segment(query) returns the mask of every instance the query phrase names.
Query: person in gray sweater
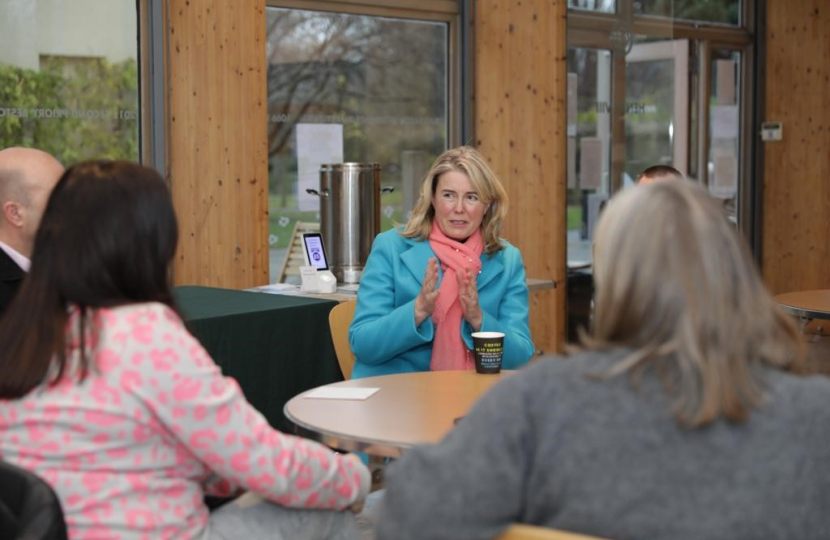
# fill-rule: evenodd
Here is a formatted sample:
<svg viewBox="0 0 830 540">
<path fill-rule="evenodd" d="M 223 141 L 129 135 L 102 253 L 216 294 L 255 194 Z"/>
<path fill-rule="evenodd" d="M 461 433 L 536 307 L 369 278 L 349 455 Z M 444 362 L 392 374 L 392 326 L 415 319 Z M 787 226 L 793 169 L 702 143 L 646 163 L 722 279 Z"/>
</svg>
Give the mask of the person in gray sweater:
<svg viewBox="0 0 830 540">
<path fill-rule="evenodd" d="M 378 539 L 492 539 L 517 521 L 618 540 L 687 540 L 827 539 L 830 531 L 830 378 L 803 375 L 803 355 L 798 331 L 767 292 L 741 239 L 707 192 L 690 182 L 662 182 L 626 190 L 611 201 L 599 224 L 595 251 L 596 311 L 591 335 L 582 334 L 580 352 L 563 359 L 541 361 L 508 377 L 484 396 L 440 444 L 414 448 L 388 470 L 386 491 L 377 520 Z"/>
</svg>

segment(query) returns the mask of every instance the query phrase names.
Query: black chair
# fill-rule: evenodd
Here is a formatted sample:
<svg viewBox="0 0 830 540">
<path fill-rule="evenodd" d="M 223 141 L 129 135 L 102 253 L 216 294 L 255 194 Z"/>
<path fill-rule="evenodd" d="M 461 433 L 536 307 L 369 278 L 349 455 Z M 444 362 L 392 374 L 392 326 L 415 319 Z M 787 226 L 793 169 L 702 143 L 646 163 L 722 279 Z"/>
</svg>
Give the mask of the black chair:
<svg viewBox="0 0 830 540">
<path fill-rule="evenodd" d="M 19 540 L 68 540 L 67 532 L 62 509 L 55 493 L 47 483 L 34 473 L 0 460 L 0 539 Z"/>
</svg>

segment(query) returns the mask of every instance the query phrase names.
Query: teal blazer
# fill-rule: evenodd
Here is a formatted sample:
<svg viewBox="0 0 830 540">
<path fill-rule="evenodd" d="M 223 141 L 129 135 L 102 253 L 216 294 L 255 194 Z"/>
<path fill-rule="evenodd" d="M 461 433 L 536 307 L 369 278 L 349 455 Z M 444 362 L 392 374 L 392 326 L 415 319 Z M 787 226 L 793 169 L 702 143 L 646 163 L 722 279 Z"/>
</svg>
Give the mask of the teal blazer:
<svg viewBox="0 0 830 540">
<path fill-rule="evenodd" d="M 403 237 L 397 228 L 377 235 L 360 281 L 355 316 L 349 331 L 349 341 L 356 358 L 352 378 L 429 370 L 434 334 L 434 326 L 430 316 L 416 328 L 414 312 L 415 300 L 420 291 L 429 258 L 436 257 L 428 242 Z M 535 351 L 531 338 L 528 321 L 528 292 L 524 267 L 519 249 L 504 241 L 505 248 L 492 255 L 481 254 L 482 269 L 476 280 L 483 317 L 481 331 L 497 331 L 505 333 L 503 369 L 515 369 L 527 363 Z M 468 348 L 472 349 L 472 327 L 463 319 L 459 330 Z M 439 266 L 439 284 L 444 275 Z"/>
</svg>

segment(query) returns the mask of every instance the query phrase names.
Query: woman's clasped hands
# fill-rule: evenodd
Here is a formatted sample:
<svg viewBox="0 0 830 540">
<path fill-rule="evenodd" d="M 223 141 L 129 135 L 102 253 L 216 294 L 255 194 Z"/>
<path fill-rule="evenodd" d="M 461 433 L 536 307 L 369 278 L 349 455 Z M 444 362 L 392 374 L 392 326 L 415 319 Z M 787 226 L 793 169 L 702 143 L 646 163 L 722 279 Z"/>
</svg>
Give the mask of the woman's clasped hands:
<svg viewBox="0 0 830 540">
<path fill-rule="evenodd" d="M 417 328 L 427 317 L 431 316 L 435 309 L 438 293 L 437 283 L 438 279 L 438 266 L 437 259 L 433 257 L 428 260 L 428 263 L 421 289 L 415 301 L 415 323 Z"/>
<path fill-rule="evenodd" d="M 470 267 L 463 272 L 457 273 L 459 301 L 462 309 L 464 319 L 472 326 L 474 331 L 478 331 L 482 325 L 483 315 L 479 304 L 475 273 Z M 435 311 L 438 294 L 438 263 L 435 257 L 429 259 L 421 289 L 415 301 L 415 323 L 417 327 L 428 317 Z"/>
<path fill-rule="evenodd" d="M 478 293 L 476 279 L 476 273 L 468 266 L 464 272 L 457 272 L 456 276 L 458 281 L 459 300 L 463 311 L 463 317 L 470 324 L 474 331 L 479 331 L 483 320 L 483 314 L 479 304 Z"/>
</svg>

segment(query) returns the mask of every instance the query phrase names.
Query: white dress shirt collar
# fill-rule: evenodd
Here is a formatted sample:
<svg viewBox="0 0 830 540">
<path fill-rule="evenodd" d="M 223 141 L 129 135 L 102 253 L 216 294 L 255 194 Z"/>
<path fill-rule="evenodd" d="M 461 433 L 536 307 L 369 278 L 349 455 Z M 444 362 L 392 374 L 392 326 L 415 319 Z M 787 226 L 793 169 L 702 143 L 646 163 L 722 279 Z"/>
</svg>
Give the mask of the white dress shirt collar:
<svg viewBox="0 0 830 540">
<path fill-rule="evenodd" d="M 13 248 L 1 241 L 0 242 L 0 247 L 24 272 L 28 272 L 30 267 L 31 263 L 30 259 L 21 254 Z"/>
</svg>

